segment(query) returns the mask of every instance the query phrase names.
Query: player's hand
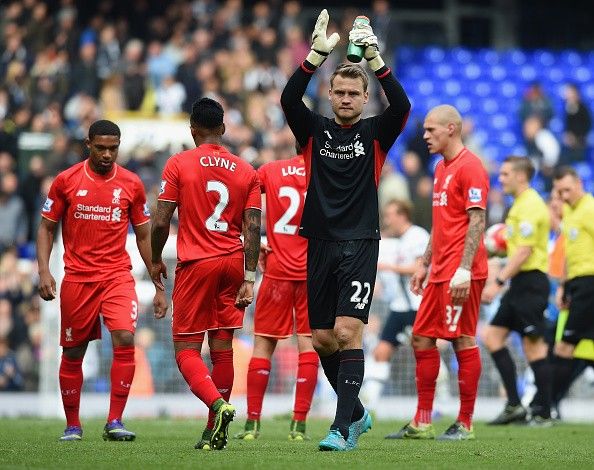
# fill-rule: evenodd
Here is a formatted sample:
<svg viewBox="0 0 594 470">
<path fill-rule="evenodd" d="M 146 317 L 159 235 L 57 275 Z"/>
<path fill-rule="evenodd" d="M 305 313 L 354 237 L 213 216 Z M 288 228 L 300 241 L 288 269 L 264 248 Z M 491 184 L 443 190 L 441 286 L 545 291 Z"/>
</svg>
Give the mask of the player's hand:
<svg viewBox="0 0 594 470">
<path fill-rule="evenodd" d="M 239 308 L 244 308 L 248 306 L 252 303 L 253 299 L 253 295 L 254 282 L 244 281 L 241 286 L 236 297 L 235 306 Z"/>
<path fill-rule="evenodd" d="M 165 288 L 161 278 L 162 274 L 164 279 L 167 279 L 167 267 L 162 260 L 156 263 L 152 263 L 150 271 L 150 274 L 152 281 L 156 287 L 162 291 L 164 291 Z"/>
<path fill-rule="evenodd" d="M 563 285 L 559 285 L 557 288 L 555 296 L 555 302 L 558 309 L 560 310 L 569 308 L 569 304 L 565 295 L 565 289 Z"/>
<path fill-rule="evenodd" d="M 458 268 L 451 279 L 448 292 L 452 299 L 452 304 L 456 306 L 461 306 L 467 301 L 470 292 L 471 278 L 471 274 L 470 270 L 463 268 Z"/>
<path fill-rule="evenodd" d="M 385 65 L 380 56 L 379 46 L 377 37 L 374 33 L 370 24 L 366 24 L 361 22 L 355 22 L 352 29 L 349 34 L 349 41 L 356 45 L 365 47 L 364 56 L 373 71 L 376 71 Z"/>
<path fill-rule="evenodd" d="M 264 273 L 266 269 L 266 262 L 268 254 L 272 252 L 272 248 L 268 245 L 264 243 L 261 243 L 260 248 L 258 264 L 258 267 L 262 273 Z"/>
<path fill-rule="evenodd" d="M 40 297 L 44 300 L 48 301 L 53 300 L 56 296 L 56 282 L 54 278 L 49 271 L 39 272 L 39 285 L 38 289 Z"/>
<path fill-rule="evenodd" d="M 168 307 L 164 291 L 156 288 L 156 292 L 153 299 L 154 315 L 155 319 L 160 319 L 165 317 L 167 313 Z"/>
<path fill-rule="evenodd" d="M 340 39 L 339 34 L 335 32 L 329 37 L 327 37 L 327 28 L 329 20 L 329 15 L 326 9 L 323 9 L 317 19 L 312 36 L 312 41 L 311 50 L 307 57 L 308 62 L 318 67 L 322 64 L 335 47 Z"/>
<path fill-rule="evenodd" d="M 419 264 L 416 271 L 411 277 L 410 284 L 410 289 L 413 294 L 418 295 L 422 295 L 424 290 L 424 286 L 428 273 L 428 268 L 424 264 L 420 263 Z"/>
<path fill-rule="evenodd" d="M 488 284 L 484 289 L 481 296 L 481 302 L 486 304 L 490 304 L 498 294 L 501 288 L 497 285 L 496 281 Z"/>
</svg>

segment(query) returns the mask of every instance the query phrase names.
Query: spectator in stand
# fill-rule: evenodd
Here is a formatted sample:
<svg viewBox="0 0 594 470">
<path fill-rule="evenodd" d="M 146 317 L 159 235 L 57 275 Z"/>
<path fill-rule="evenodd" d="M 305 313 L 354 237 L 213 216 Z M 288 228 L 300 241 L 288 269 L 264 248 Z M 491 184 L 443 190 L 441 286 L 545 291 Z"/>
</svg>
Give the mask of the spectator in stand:
<svg viewBox="0 0 594 470">
<path fill-rule="evenodd" d="M 520 119 L 523 124 L 528 118 L 535 117 L 539 119 L 543 127 L 547 128 L 549 122 L 553 116 L 553 109 L 549 97 L 546 95 L 539 82 L 533 82 L 526 91 L 520 109 Z"/>
<path fill-rule="evenodd" d="M 549 192 L 552 187 L 552 178 L 553 170 L 558 163 L 561 149 L 559 143 L 553 133 L 547 128 L 543 126 L 543 122 L 540 117 L 533 115 L 525 120 L 523 124 L 523 130 L 527 155 L 531 160 L 537 172 L 543 180 L 544 184 L 544 190 Z"/>
<path fill-rule="evenodd" d="M 27 221 L 24 203 L 20 196 L 17 194 L 18 180 L 16 174 L 12 173 L 7 173 L 0 176 L 0 252 L 11 246 L 19 245 L 25 242 L 27 238 Z"/>
<path fill-rule="evenodd" d="M 23 379 L 18 366 L 15 353 L 9 348 L 8 340 L 4 337 L 0 337 L 0 391 L 18 391 L 23 389 Z"/>
<path fill-rule="evenodd" d="M 564 92 L 565 96 L 565 106 L 564 104 L 565 115 L 564 119 L 565 125 L 563 140 L 564 147 L 561 158 L 563 165 L 575 163 L 586 160 L 587 137 L 592 125 L 590 112 L 582 100 L 580 92 L 575 84 L 570 83 L 566 85 Z"/>
</svg>

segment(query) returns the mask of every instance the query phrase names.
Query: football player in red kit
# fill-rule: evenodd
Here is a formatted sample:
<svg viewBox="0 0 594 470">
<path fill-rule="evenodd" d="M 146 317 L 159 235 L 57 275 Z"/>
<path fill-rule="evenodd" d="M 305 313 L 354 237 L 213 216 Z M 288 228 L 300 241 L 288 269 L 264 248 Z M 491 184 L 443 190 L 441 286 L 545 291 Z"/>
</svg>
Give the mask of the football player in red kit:
<svg viewBox="0 0 594 470">
<path fill-rule="evenodd" d="M 57 225 L 61 220 L 64 251 L 65 276 L 60 289 L 61 327 L 61 344 L 63 351 L 60 366 L 59 379 L 67 426 L 61 440 L 69 441 L 82 439 L 82 429 L 79 417 L 80 396 L 83 382 L 82 363 L 89 341 L 101 338 L 100 313 L 111 334 L 113 346 L 113 361 L 111 371 L 111 392 L 109 413 L 103 436 L 105 440 L 127 441 L 134 440 L 135 434 L 124 427 L 121 420 L 134 374 L 134 334 L 137 322 L 138 304 L 129 256 L 125 248 L 129 222 L 133 226 L 139 251 L 144 262 L 150 269 L 150 249 L 149 212 L 142 183 L 138 176 L 115 163 L 120 142 L 120 129 L 112 121 L 100 120 L 91 125 L 86 143 L 89 150 L 89 158 L 60 173 L 53 182 L 41 212 L 42 216 L 37 238 L 37 251 L 39 270 L 39 294 L 46 301 L 56 297 L 56 283 L 49 269 L 49 261 Z M 164 294 L 158 290 L 155 302 L 164 304 Z"/>
<path fill-rule="evenodd" d="M 193 104 L 190 120 L 192 134 L 196 148 L 173 155 L 165 165 L 151 239 L 153 264 L 151 275 L 157 285 L 162 286 L 161 275 L 166 275 L 166 268 L 162 260 L 162 251 L 169 234 L 171 217 L 177 207 L 179 219 L 177 239 L 177 267 L 172 297 L 173 311 L 172 331 L 177 364 L 191 391 L 209 407 L 209 420 L 201 438 L 195 448 L 223 450 L 227 442 L 229 425 L 235 414 L 235 408 L 228 403 L 232 388 L 234 375 L 232 342 L 234 330 L 242 327 L 244 310 L 253 300 L 253 290 L 260 245 L 260 216 L 261 198 L 260 185 L 256 171 L 245 161 L 229 152 L 222 144 L 222 136 L 225 130 L 222 105 L 212 99 L 202 98 Z M 207 331 L 213 372 L 208 370 L 201 357 L 201 350 Z"/>
<path fill-rule="evenodd" d="M 235 438 L 247 440 L 257 438 L 260 432 L 260 415 L 271 368 L 271 358 L 278 341 L 290 337 L 296 331 L 299 354 L 293 415 L 289 435 L 290 440 L 306 440 L 305 423 L 316 385 L 319 360 L 313 348 L 307 310 L 306 260 L 307 256 L 307 240 L 298 234 L 306 191 L 306 181 L 304 160 L 301 154 L 288 159 L 271 162 L 260 167 L 258 171 L 262 190 L 265 194 L 267 245 L 262 245 L 260 266 L 264 272 L 263 281 L 258 291 L 254 321 L 254 351 L 248 368 L 247 387 L 248 416 L 243 432 L 236 434 Z"/>
</svg>

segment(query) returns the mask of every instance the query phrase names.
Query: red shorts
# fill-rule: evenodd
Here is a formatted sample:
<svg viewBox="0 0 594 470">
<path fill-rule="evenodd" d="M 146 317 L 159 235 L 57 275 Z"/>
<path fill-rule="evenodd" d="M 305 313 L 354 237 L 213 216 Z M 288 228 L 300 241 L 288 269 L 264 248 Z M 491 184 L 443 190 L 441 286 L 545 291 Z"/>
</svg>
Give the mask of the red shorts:
<svg viewBox="0 0 594 470">
<path fill-rule="evenodd" d="M 265 275 L 258 292 L 254 320 L 254 334 L 281 339 L 291 337 L 295 331 L 297 335 L 312 336 L 309 324 L 307 302 L 307 288 L 306 279 L 297 281 L 272 279 Z"/>
<path fill-rule="evenodd" d="M 242 328 L 244 309 L 236 308 L 235 303 L 236 297 L 244 278 L 244 257 L 243 252 L 239 251 L 229 255 L 199 260 L 179 266 L 176 270 L 176 275 L 172 297 L 172 331 L 174 341 L 202 342 L 204 332 L 209 330 Z"/>
<path fill-rule="evenodd" d="M 115 279 L 95 282 L 81 282 L 63 281 L 60 290 L 61 320 L 61 336 L 60 345 L 64 347 L 73 347 L 101 337 L 100 314 L 109 331 L 124 330 L 134 333 L 136 328 L 138 312 L 138 303 L 134 279 L 129 274 Z"/>
<path fill-rule="evenodd" d="M 479 313 L 481 294 L 485 283 L 485 279 L 472 281 L 468 300 L 461 306 L 452 305 L 451 297 L 449 293 L 449 282 L 429 283 L 424 291 L 422 300 L 413 325 L 413 334 L 430 338 L 453 339 L 463 336 L 475 337 Z"/>
</svg>

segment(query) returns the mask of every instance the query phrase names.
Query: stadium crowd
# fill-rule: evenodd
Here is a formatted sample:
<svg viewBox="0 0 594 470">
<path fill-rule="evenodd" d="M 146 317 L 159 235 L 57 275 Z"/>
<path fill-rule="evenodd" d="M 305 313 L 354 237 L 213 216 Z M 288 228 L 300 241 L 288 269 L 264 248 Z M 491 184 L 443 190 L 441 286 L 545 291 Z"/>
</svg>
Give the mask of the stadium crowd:
<svg viewBox="0 0 594 470">
<path fill-rule="evenodd" d="M 309 50 L 309 39 L 304 32 L 310 31 L 317 12 L 305 10 L 298 1 L 260 1 L 247 8 L 241 0 L 178 0 L 155 9 L 146 1 L 117 2 L 102 0 L 80 12 L 74 0 L 62 0 L 49 5 L 41 0 L 6 1 L 0 11 L 0 390 L 36 390 L 42 329 L 36 285 L 37 272 L 33 242 L 39 221 L 39 210 L 55 175 L 85 157 L 84 141 L 90 124 L 98 118 L 136 115 L 163 119 L 186 118 L 194 100 L 203 95 L 214 96 L 224 105 L 226 120 L 225 146 L 255 166 L 294 154 L 294 139 L 280 108 L 280 94 L 287 80 Z M 566 87 L 563 135 L 556 135 L 546 127 L 554 112 L 546 91 L 536 83 L 528 89 L 520 112 L 527 155 L 532 156 L 544 180 L 543 190 L 548 193 L 553 169 L 560 164 L 584 161 L 588 151 L 587 137 L 591 127 L 590 112 L 580 99 L 579 89 L 570 84 Z M 414 109 L 406 131 L 406 152 L 386 163 L 380 180 L 380 208 L 393 198 L 413 201 L 413 223 L 430 230 L 432 191 L 432 160 L 422 136 L 421 122 L 424 111 Z M 155 204 L 162 169 L 171 152 L 142 146 L 120 154 L 118 162 L 137 173 L 143 180 L 151 206 Z M 325 84 L 347 47 L 344 40 L 306 89 L 306 102 L 320 114 L 331 115 Z M 368 11 L 386 59 L 393 57 L 395 45 L 390 40 L 389 1 L 376 0 Z M 496 186 L 489 195 L 488 225 L 503 221 L 506 210 L 506 199 Z M 332 15 L 340 20 L 330 24 L 329 32 L 336 30 L 345 38 L 359 10 L 345 8 Z M 473 121 L 467 120 L 464 127 L 464 143 L 481 157 L 481 145 L 473 136 Z M 367 113 L 375 115 L 384 99 L 376 85 L 371 91 Z M 165 353 L 148 355 L 160 371 Z M 497 163 L 487 160 L 483 163 L 496 181 Z M 150 321 L 145 334 L 146 343 L 155 344 Z"/>
</svg>

